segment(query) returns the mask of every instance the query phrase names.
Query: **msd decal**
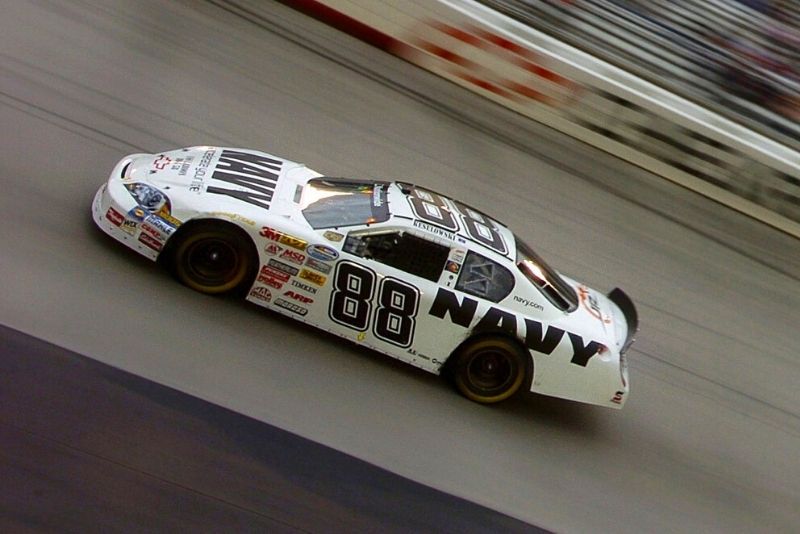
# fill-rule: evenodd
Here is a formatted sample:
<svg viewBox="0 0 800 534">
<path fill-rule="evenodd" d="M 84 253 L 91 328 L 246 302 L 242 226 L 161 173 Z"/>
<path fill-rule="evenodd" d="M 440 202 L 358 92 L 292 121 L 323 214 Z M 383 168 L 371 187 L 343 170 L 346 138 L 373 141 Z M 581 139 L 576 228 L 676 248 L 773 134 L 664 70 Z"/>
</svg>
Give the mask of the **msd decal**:
<svg viewBox="0 0 800 534">
<path fill-rule="evenodd" d="M 531 350 L 548 355 L 552 353 L 561 342 L 565 334 L 569 338 L 573 351 L 571 363 L 584 367 L 592 357 L 605 349 L 604 345 L 595 341 L 590 341 L 587 345 L 581 336 L 529 318 L 524 318 L 525 330 L 525 345 Z M 460 303 L 456 294 L 440 287 L 429 311 L 430 315 L 442 319 L 449 314 L 451 321 L 455 324 L 468 328 L 476 314 L 478 305 L 478 301 L 465 296 Z M 478 331 L 502 331 L 513 337 L 517 337 L 517 316 L 513 314 L 491 306 L 488 311 L 479 319 L 473 330 Z"/>
<path fill-rule="evenodd" d="M 231 150 L 223 150 L 212 175 L 212 179 L 230 184 L 235 187 L 244 189 L 247 191 L 211 186 L 206 188 L 207 193 L 223 195 L 231 197 L 265 209 L 269 209 L 277 183 L 281 167 L 281 161 L 264 156 Z"/>
<path fill-rule="evenodd" d="M 280 258 L 290 262 L 298 265 L 302 265 L 306 258 L 304 254 L 300 252 L 295 250 L 287 249 L 280 256 Z"/>
</svg>

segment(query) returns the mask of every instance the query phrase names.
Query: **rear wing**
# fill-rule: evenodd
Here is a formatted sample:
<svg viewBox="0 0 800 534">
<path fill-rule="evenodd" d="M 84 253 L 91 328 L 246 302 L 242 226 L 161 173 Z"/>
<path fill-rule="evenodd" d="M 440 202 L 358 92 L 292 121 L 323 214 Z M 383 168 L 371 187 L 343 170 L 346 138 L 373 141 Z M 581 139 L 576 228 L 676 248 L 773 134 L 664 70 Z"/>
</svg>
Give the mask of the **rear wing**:
<svg viewBox="0 0 800 534">
<path fill-rule="evenodd" d="M 638 315 L 635 306 L 626 293 L 619 288 L 615 288 L 607 295 L 610 300 L 619 307 L 623 314 L 627 323 L 627 335 L 623 346 L 620 352 L 625 353 L 634 341 L 639 326 L 638 321 Z"/>
</svg>

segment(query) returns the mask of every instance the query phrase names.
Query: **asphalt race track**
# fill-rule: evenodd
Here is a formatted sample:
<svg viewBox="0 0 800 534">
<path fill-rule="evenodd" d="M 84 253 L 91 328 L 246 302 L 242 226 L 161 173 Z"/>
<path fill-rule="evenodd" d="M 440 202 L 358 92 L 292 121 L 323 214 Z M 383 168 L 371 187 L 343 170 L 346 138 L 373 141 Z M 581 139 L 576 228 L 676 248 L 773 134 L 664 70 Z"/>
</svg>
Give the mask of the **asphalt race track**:
<svg viewBox="0 0 800 534">
<path fill-rule="evenodd" d="M 799 314 L 800 304 L 800 242 L 503 110 L 278 4 L 268 4 L 271 17 L 250 21 L 224 3 L 3 0 L 0 22 L 0 212 L 1 324 L 283 429 L 431 487 L 557 532 L 796 532 L 800 523 Z M 499 216 L 562 271 L 602 290 L 621 285 L 639 305 L 642 328 L 630 356 L 632 395 L 623 411 L 615 411 L 533 396 L 488 409 L 463 400 L 437 378 L 340 342 L 242 302 L 204 297 L 178 285 L 156 267 L 94 231 L 89 216 L 90 199 L 116 161 L 125 154 L 201 144 L 254 147 L 302 162 L 325 174 L 401 179 L 448 192 Z"/>
</svg>

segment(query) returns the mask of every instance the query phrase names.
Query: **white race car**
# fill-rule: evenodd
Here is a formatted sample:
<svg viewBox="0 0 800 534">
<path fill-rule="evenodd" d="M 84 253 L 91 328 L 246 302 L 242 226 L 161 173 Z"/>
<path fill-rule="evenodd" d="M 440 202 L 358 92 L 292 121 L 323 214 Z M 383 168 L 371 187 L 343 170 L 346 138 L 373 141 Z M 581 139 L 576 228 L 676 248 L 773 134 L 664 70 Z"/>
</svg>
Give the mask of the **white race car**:
<svg viewBox="0 0 800 534">
<path fill-rule="evenodd" d="M 248 300 L 429 371 L 450 377 L 460 392 L 473 401 L 490 404 L 527 390 L 542 394 L 616 408 L 623 406 L 630 391 L 625 354 L 637 329 L 637 313 L 630 299 L 618 288 L 606 296 L 557 273 L 502 223 L 467 205 L 431 190 L 406 183 L 324 177 L 303 165 L 257 151 L 214 147 L 194 147 L 156 154 L 134 154 L 121 160 L 96 195 L 92 207 L 94 221 L 103 231 L 150 259 L 158 259 L 186 286 L 207 294 L 240 293 Z"/>
</svg>

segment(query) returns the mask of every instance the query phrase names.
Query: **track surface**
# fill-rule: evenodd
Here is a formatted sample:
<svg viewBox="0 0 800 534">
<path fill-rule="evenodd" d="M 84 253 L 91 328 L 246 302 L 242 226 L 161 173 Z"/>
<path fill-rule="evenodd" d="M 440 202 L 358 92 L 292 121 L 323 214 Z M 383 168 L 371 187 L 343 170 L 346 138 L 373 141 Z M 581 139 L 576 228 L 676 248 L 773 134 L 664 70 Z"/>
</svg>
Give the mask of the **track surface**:
<svg viewBox="0 0 800 534">
<path fill-rule="evenodd" d="M 531 125 L 448 84 L 276 4 L 269 19 L 252 23 L 220 5 L 191 2 L 3 2 L 0 23 L 0 175 L 4 224 L 0 226 L 1 323 L 322 443 L 417 481 L 546 528 L 561 531 L 796 531 L 800 518 L 800 425 L 798 416 L 800 283 L 800 244 L 768 228 L 542 128 Z M 639 305 L 643 329 L 631 355 L 632 396 L 622 412 L 533 397 L 488 409 L 461 399 L 436 379 L 242 303 L 204 297 L 178 286 L 153 265 L 121 249 L 92 229 L 87 210 L 93 193 L 122 154 L 198 144 L 256 147 L 306 163 L 323 173 L 408 180 L 452 193 L 501 217 L 563 271 L 603 290 L 620 283 Z"/>
</svg>

